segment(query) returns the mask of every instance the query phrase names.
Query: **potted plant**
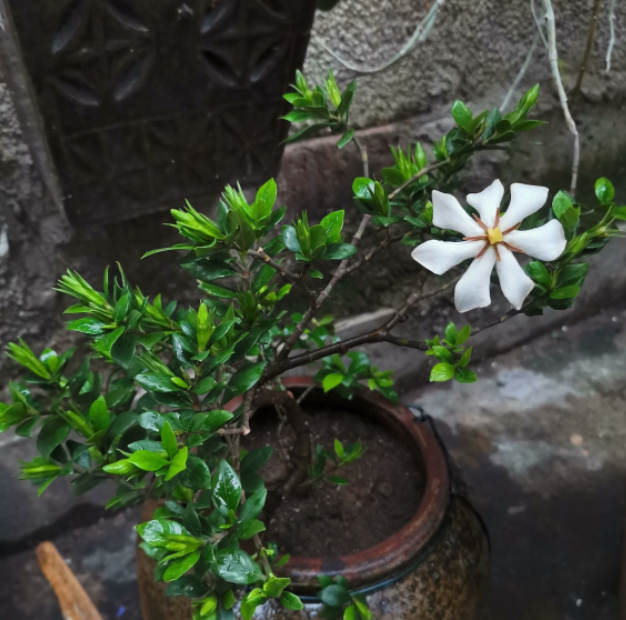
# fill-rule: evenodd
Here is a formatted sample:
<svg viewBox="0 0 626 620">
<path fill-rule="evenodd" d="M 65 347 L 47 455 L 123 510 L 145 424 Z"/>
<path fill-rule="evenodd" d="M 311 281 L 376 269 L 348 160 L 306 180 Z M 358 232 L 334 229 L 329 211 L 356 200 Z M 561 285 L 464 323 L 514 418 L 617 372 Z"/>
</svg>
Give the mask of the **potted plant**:
<svg viewBox="0 0 626 620">
<path fill-rule="evenodd" d="M 9 345 L 9 356 L 29 371 L 21 381 L 8 384 L 12 403 L 1 406 L 0 431 L 15 426 L 18 435 L 35 436 L 40 456 L 22 464 L 22 477 L 37 485 L 39 495 L 58 478 L 69 477 L 77 495 L 111 478 L 119 484 L 109 509 L 145 502 L 143 521 L 137 527 L 140 586 L 145 620 L 186 617 L 202 620 L 261 617 L 308 618 L 471 618 L 476 613 L 487 571 L 488 548 L 480 520 L 465 499 L 452 493 L 447 459 L 430 423 L 398 404 L 391 373 L 372 366 L 360 345 L 386 342 L 434 357 L 431 381 L 473 382 L 471 338 L 479 329 L 449 323 L 444 333 L 411 340 L 393 331 L 422 300 L 452 289 L 459 312 L 488 306 L 493 275 L 513 309 L 501 320 L 571 307 L 586 277 L 589 256 L 620 234 L 614 221 L 626 218 L 626 207 L 615 206 L 612 183 L 600 178 L 595 188 L 599 204 L 589 209 L 581 222 L 581 206 L 566 192 L 558 192 L 547 209 L 548 189 L 513 183 L 507 202 L 503 185 L 497 180 L 480 193 L 467 195 L 467 209 L 450 193 L 459 173 L 475 153 L 497 147 L 541 123 L 527 118 L 540 92 L 533 86 L 506 117 L 496 109 L 475 115 L 459 100 L 451 108 L 456 126 L 436 143 L 431 161 L 421 145 L 392 149 L 393 165 L 383 170 L 381 180 L 370 178 L 367 153 L 348 121 L 356 84 L 340 92 L 331 73 L 324 85 L 311 88 L 299 72 L 293 92 L 284 96 L 294 107 L 287 120 L 312 122 L 291 139 L 328 129 L 339 134 L 338 148 L 355 145 L 363 161 L 364 175 L 354 181 L 354 204 L 363 216 L 349 243 L 344 237 L 344 211 L 334 211 L 314 225 L 305 213 L 279 228 L 287 208 L 277 208 L 276 182 L 267 181 L 251 203 L 238 188 L 226 187 L 214 221 L 190 206 L 171 212 L 183 242 L 165 250 L 185 252 L 178 263 L 197 278 L 200 290 L 198 307 L 182 308 L 157 296 L 151 301 L 120 272 L 112 278 L 107 269 L 100 291 L 72 271 L 61 277 L 57 290 L 78 300 L 65 313 L 78 316 L 67 328 L 87 335 L 89 355 L 47 349 L 37 356 L 23 340 Z M 332 317 L 324 314 L 325 303 L 342 280 L 397 242 L 411 247 L 417 270 L 455 274 L 426 294 L 413 293 L 380 327 L 343 340 L 334 336 Z M 282 306 L 293 293 L 306 301 L 302 314 L 288 314 Z M 314 379 L 284 375 L 310 363 L 316 365 Z M 366 254 L 358 250 L 364 234 L 376 235 L 378 245 Z M 520 267 L 515 253 L 533 258 Z"/>
</svg>

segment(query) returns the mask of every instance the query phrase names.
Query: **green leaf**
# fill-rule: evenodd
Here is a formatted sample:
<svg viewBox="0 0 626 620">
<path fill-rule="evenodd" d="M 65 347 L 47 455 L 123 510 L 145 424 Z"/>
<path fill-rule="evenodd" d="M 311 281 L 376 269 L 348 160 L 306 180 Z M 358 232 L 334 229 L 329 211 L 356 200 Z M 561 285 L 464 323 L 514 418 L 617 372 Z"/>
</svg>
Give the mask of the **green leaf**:
<svg viewBox="0 0 626 620">
<path fill-rule="evenodd" d="M 338 607 L 340 608 L 350 602 L 351 598 L 347 589 L 339 585 L 333 584 L 323 589 L 320 595 L 320 597 L 323 603 L 331 607 Z"/>
<path fill-rule="evenodd" d="M 97 400 L 93 402 L 89 410 L 89 420 L 96 431 L 107 430 L 110 425 L 111 419 L 104 396 L 99 396 Z"/>
<path fill-rule="evenodd" d="M 214 432 L 218 430 L 232 419 L 234 415 L 230 412 L 225 410 L 216 410 L 208 412 L 197 414 L 193 417 L 190 430 L 193 432 L 197 432 L 201 431 L 206 432 Z"/>
<path fill-rule="evenodd" d="M 136 530 L 141 538 L 147 543 L 151 545 L 159 544 L 167 541 L 169 535 L 184 536 L 190 536 L 189 531 L 177 522 L 166 519 L 154 519 L 136 526 Z"/>
<path fill-rule="evenodd" d="M 222 459 L 213 478 L 212 493 L 213 498 L 217 506 L 222 514 L 227 514 L 231 510 L 235 511 L 239 505 L 241 497 L 241 483 L 234 470 L 226 460 Z"/>
<path fill-rule="evenodd" d="M 574 264 L 570 264 L 561 269 L 558 276 L 557 283 L 559 288 L 565 287 L 574 284 L 581 286 L 583 284 L 590 266 L 589 263 L 578 263 Z"/>
<path fill-rule="evenodd" d="M 114 321 L 119 324 L 125 319 L 130 307 L 131 302 L 131 298 L 129 294 L 125 293 L 119 300 L 115 306 L 114 313 Z"/>
<path fill-rule="evenodd" d="M 128 460 L 133 464 L 143 470 L 152 472 L 157 471 L 168 465 L 168 461 L 164 458 L 156 453 L 146 450 L 141 450 L 131 454 Z"/>
<path fill-rule="evenodd" d="M 614 187 L 612 183 L 606 178 L 602 177 L 596 181 L 594 187 L 596 195 L 601 204 L 605 204 L 609 203 L 614 200 L 615 192 Z"/>
<path fill-rule="evenodd" d="M 227 581 L 242 585 L 248 585 L 263 580 L 263 574 L 258 566 L 247 553 L 241 550 L 236 550 L 224 549 L 217 552 L 215 564 L 215 572 L 221 577 Z"/>
<path fill-rule="evenodd" d="M 343 210 L 328 213 L 321 221 L 319 226 L 322 226 L 326 233 L 328 244 L 337 243 L 341 241 L 341 232 L 343 227 L 345 214 Z"/>
<path fill-rule="evenodd" d="M 163 576 L 164 581 L 169 582 L 174 581 L 178 579 L 195 565 L 200 560 L 200 553 L 196 551 L 184 557 L 174 560 L 167 568 Z"/>
<path fill-rule="evenodd" d="M 188 457 L 188 449 L 185 445 L 176 453 L 172 459 L 168 472 L 165 478 L 166 481 L 171 480 L 175 476 L 186 469 Z"/>
<path fill-rule="evenodd" d="M 463 345 L 471 335 L 471 325 L 466 325 L 457 333 L 456 342 L 456 346 Z"/>
<path fill-rule="evenodd" d="M 164 425 L 166 421 L 165 417 L 161 413 L 148 411 L 140 414 L 137 421 L 138 421 L 140 427 L 150 431 L 160 432 Z"/>
<path fill-rule="evenodd" d="M 335 439 L 334 442 L 334 449 L 337 456 L 341 459 L 342 459 L 345 453 L 344 447 L 343 446 L 339 439 Z"/>
<path fill-rule="evenodd" d="M 262 510 L 265 504 L 267 495 L 267 489 L 263 489 L 251 495 L 241 509 L 240 514 L 240 520 L 243 522 L 257 517 Z"/>
<path fill-rule="evenodd" d="M 233 391 L 235 395 L 243 393 L 255 385 L 261 377 L 267 362 L 258 362 L 256 363 L 247 363 L 231 377 L 228 386 Z"/>
<path fill-rule="evenodd" d="M 532 280 L 546 288 L 550 289 L 552 285 L 552 281 L 551 276 L 544 264 L 538 261 L 533 261 L 525 266 L 526 271 Z"/>
<path fill-rule="evenodd" d="M 161 441 L 164 449 L 167 454 L 171 459 L 178 451 L 178 443 L 175 435 L 168 421 L 166 421 L 162 428 L 161 433 Z"/>
<path fill-rule="evenodd" d="M 281 595 L 279 600 L 285 609 L 293 611 L 298 611 L 303 609 L 303 604 L 299 598 L 295 594 L 288 592 L 283 592 Z"/>
<path fill-rule="evenodd" d="M 146 390 L 159 393 L 167 393 L 180 391 L 180 388 L 173 383 L 171 377 L 167 375 L 150 372 L 135 375 L 135 380 Z"/>
<path fill-rule="evenodd" d="M 357 615 L 357 611 L 355 605 L 349 605 L 345 610 L 343 616 L 343 620 L 360 620 L 360 619 Z"/>
<path fill-rule="evenodd" d="M 552 209 L 557 218 L 561 219 L 561 218 L 569 208 L 573 206 L 573 201 L 571 196 L 567 192 L 559 191 L 556 195 L 552 201 Z"/>
<path fill-rule="evenodd" d="M 458 100 L 454 102 L 452 109 L 452 115 L 455 121 L 460 128 L 465 129 L 469 124 L 472 120 L 473 117 L 471 112 L 467 106 L 461 101 Z"/>
<path fill-rule="evenodd" d="M 455 369 L 453 365 L 448 363 L 439 363 L 434 366 L 431 372 L 430 379 L 431 382 L 444 382 L 449 380 L 453 378 L 455 373 Z"/>
<path fill-rule="evenodd" d="M 82 318 L 72 322 L 67 326 L 67 329 L 91 335 L 98 335 L 104 332 L 105 328 L 109 326 L 107 323 L 94 318 L 86 317 L 88 318 Z"/>
<path fill-rule="evenodd" d="M 237 292 L 211 283 L 204 282 L 200 284 L 199 288 L 203 291 L 215 297 L 222 299 L 233 299 L 237 298 Z"/>
<path fill-rule="evenodd" d="M 274 275 L 275 275 L 276 271 L 272 266 L 268 264 L 264 264 L 259 270 L 256 274 L 253 280 L 251 285 L 251 289 L 253 293 L 258 293 L 263 287 L 267 285 Z"/>
<path fill-rule="evenodd" d="M 282 239 L 286 247 L 292 252 L 297 253 L 301 253 L 301 248 L 297 238 L 296 231 L 294 227 L 289 225 L 285 225 L 282 229 Z"/>
<path fill-rule="evenodd" d="M 44 422 L 37 439 L 37 450 L 47 459 L 55 448 L 61 444 L 68 436 L 71 430 L 69 425 L 59 416 L 52 416 Z"/>
<path fill-rule="evenodd" d="M 329 244 L 326 249 L 326 252 L 323 257 L 326 260 L 343 260 L 357 254 L 357 248 L 349 243 L 340 242 L 338 243 Z"/>
<path fill-rule="evenodd" d="M 615 206 L 611 208 L 610 215 L 612 218 L 620 220 L 626 220 L 626 206 Z"/>
<path fill-rule="evenodd" d="M 337 143 L 337 148 L 342 149 L 350 143 L 354 137 L 355 133 L 355 129 L 350 129 L 349 131 L 345 133 Z"/>
<path fill-rule="evenodd" d="M 290 585 L 291 581 L 289 578 L 284 578 L 272 577 L 264 584 L 263 589 L 270 598 L 276 598 L 280 597 L 284 589 Z"/>
<path fill-rule="evenodd" d="M 371 612 L 368 607 L 364 596 L 360 595 L 355 595 L 353 598 L 355 604 L 362 619 L 365 620 L 371 620 L 372 616 Z"/>
<path fill-rule="evenodd" d="M 339 373 L 330 373 L 324 377 L 322 384 L 325 393 L 338 386 L 344 380 L 344 375 Z"/>
<path fill-rule="evenodd" d="M 302 129 L 295 134 L 290 136 L 282 142 L 284 144 L 289 143 L 304 139 L 313 136 L 321 130 L 326 128 L 330 125 L 326 122 L 321 123 L 316 123 Z"/>
<path fill-rule="evenodd" d="M 266 217 L 270 214 L 277 198 L 277 185 L 274 179 L 271 179 L 260 187 L 256 195 L 254 206 L 258 211 L 259 219 Z"/>
<path fill-rule="evenodd" d="M 242 540 L 249 540 L 257 534 L 266 530 L 265 525 L 260 521 L 256 519 L 253 519 L 246 521 L 239 526 L 237 530 L 237 537 Z"/>
<path fill-rule="evenodd" d="M 581 287 L 578 285 L 570 285 L 553 291 L 549 296 L 553 299 L 559 300 L 568 299 L 572 299 L 577 297 L 580 291 Z"/>
<path fill-rule="evenodd" d="M 117 339 L 111 348 L 111 358 L 124 369 L 128 369 L 134 360 L 136 343 L 135 338 L 132 334 L 127 332 Z"/>
<path fill-rule="evenodd" d="M 454 377 L 457 382 L 464 383 L 473 383 L 477 381 L 477 377 L 476 373 L 466 368 L 457 368 L 455 372 Z"/>
<path fill-rule="evenodd" d="M 329 482 L 342 486 L 347 486 L 348 484 L 347 480 L 344 478 L 340 476 L 328 476 L 327 479 Z"/>
</svg>

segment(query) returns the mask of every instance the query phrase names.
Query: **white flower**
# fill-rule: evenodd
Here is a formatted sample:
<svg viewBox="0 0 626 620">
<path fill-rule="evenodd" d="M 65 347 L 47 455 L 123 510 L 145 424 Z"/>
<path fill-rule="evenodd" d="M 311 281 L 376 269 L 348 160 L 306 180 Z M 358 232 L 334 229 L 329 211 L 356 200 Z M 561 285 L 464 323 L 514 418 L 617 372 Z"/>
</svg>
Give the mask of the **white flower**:
<svg viewBox="0 0 626 620">
<path fill-rule="evenodd" d="M 490 292 L 490 277 L 495 264 L 503 293 L 515 309 L 519 310 L 535 285 L 522 269 L 512 253 L 517 252 L 525 253 L 539 260 L 550 261 L 559 257 L 565 249 L 566 241 L 563 228 L 558 220 L 552 220 L 539 228 L 523 231 L 517 230 L 523 219 L 536 212 L 545 204 L 548 194 L 548 188 L 517 183 L 511 184 L 511 201 L 507 210 L 501 217 L 500 205 L 504 192 L 503 184 L 497 179 L 488 188 L 477 194 L 467 195 L 467 202 L 480 214 L 472 219 L 459 203 L 454 196 L 436 191 L 432 192 L 433 212 L 433 224 L 439 228 L 457 231 L 465 236 L 462 242 L 428 241 L 416 247 L 411 257 L 427 269 L 439 276 L 468 258 L 475 259 L 455 287 L 455 306 L 459 312 L 485 307 L 491 303 Z"/>
</svg>

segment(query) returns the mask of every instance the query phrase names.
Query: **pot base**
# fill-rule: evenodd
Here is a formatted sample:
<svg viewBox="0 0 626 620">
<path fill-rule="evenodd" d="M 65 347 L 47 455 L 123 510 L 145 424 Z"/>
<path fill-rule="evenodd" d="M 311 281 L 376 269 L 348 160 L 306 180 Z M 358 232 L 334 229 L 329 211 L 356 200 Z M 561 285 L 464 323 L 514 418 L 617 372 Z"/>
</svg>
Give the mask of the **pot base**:
<svg viewBox="0 0 626 620">
<path fill-rule="evenodd" d="M 440 531 L 422 555 L 417 565 L 409 569 L 407 574 L 393 583 L 368 595 L 367 599 L 374 618 L 381 620 L 473 620 L 478 614 L 488 577 L 489 561 L 489 545 L 481 520 L 468 502 L 456 496 L 451 502 L 448 514 Z M 144 620 L 189 620 L 191 616 L 191 606 L 189 600 L 183 597 L 171 598 L 165 596 L 166 584 L 153 582 L 155 562 L 138 549 L 138 575 L 141 603 Z M 319 605 L 309 604 L 300 612 L 286 611 L 278 602 L 272 601 L 259 609 L 258 616 L 268 620 L 312 620 L 317 617 Z M 146 510 L 152 511 L 155 506 L 146 506 Z M 235 613 L 236 620 L 241 620 L 239 614 Z"/>
</svg>

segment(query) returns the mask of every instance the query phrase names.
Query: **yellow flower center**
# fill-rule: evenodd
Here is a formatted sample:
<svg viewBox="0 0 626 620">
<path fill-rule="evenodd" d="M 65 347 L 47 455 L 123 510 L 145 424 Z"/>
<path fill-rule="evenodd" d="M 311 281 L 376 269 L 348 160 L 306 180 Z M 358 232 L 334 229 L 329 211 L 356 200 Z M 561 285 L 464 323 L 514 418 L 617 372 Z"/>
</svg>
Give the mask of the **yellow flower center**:
<svg viewBox="0 0 626 620">
<path fill-rule="evenodd" d="M 487 231 L 488 240 L 491 245 L 494 245 L 503 241 L 503 236 L 501 231 L 499 227 L 494 228 L 489 228 Z"/>
</svg>

